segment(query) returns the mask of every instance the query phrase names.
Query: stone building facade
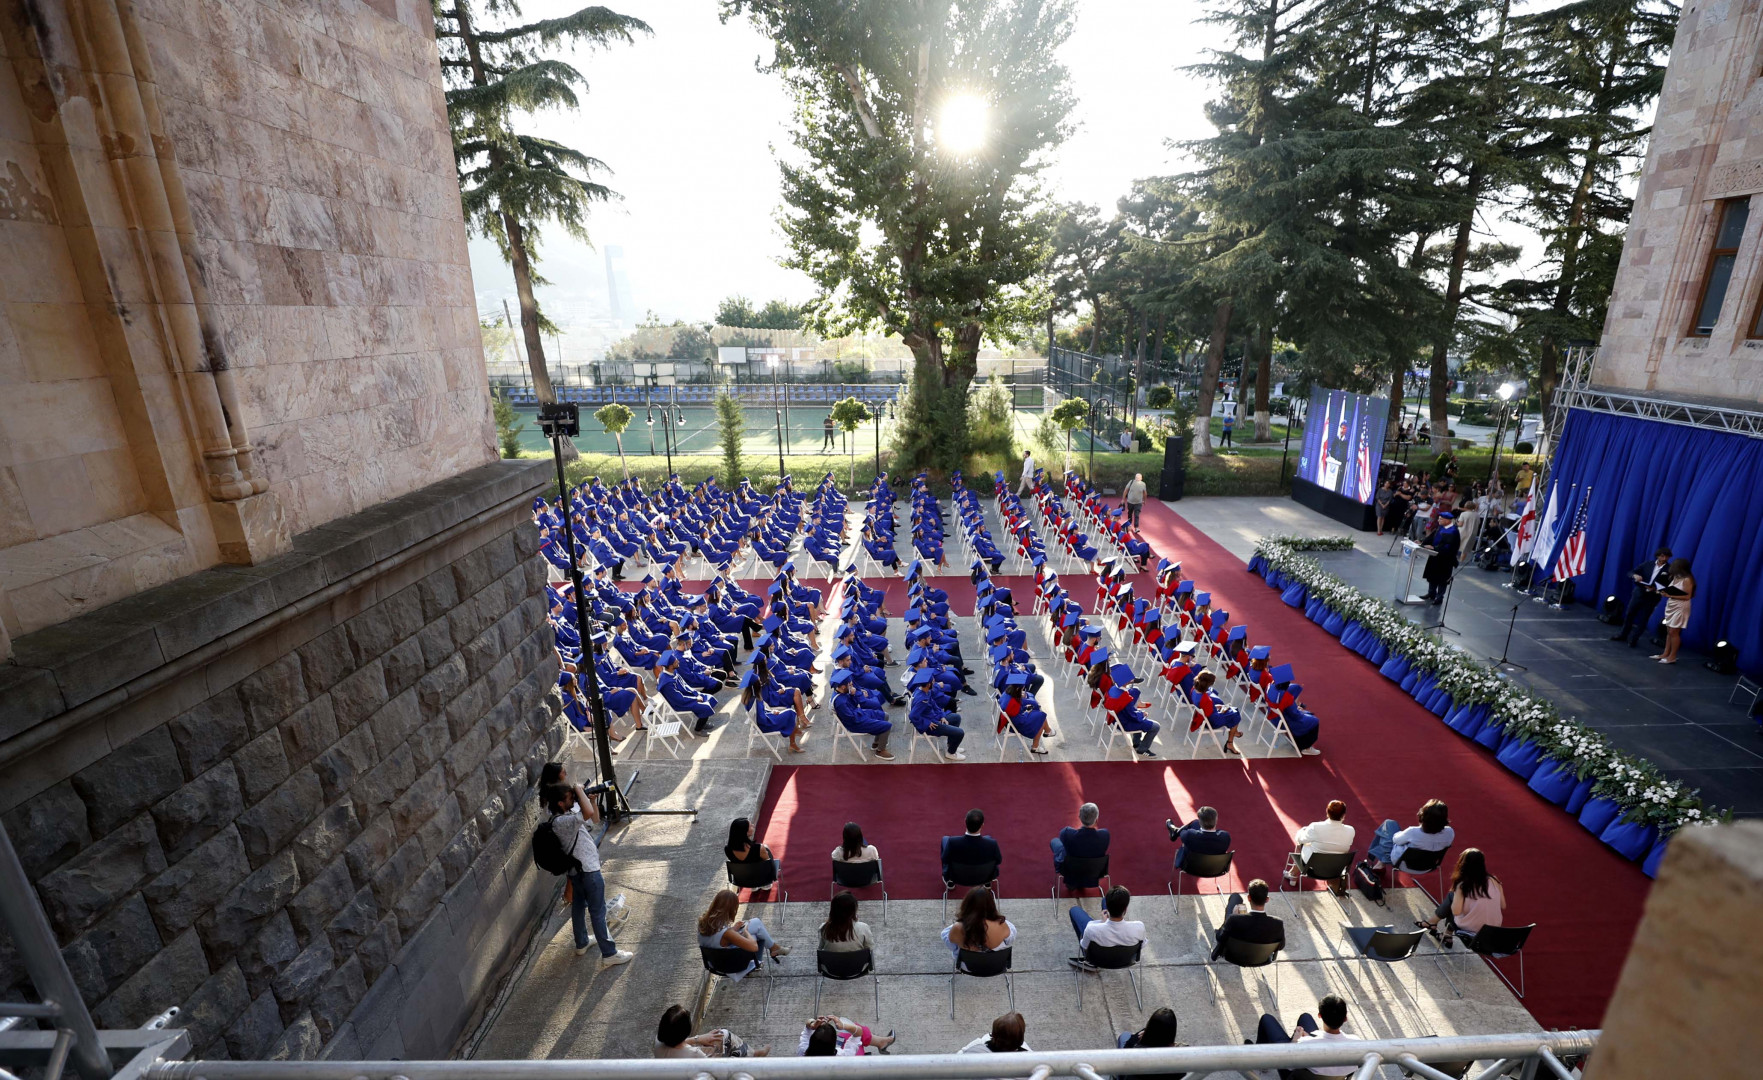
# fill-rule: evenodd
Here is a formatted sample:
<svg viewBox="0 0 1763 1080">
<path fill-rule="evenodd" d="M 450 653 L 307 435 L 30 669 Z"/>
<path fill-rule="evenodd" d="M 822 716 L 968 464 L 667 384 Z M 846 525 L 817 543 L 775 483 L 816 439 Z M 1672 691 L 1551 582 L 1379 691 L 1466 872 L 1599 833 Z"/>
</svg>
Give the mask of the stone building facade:
<svg viewBox="0 0 1763 1080">
<path fill-rule="evenodd" d="M 1763 403 L 1763 77 L 1763 5 L 1725 0 L 1698 0 L 1683 7 L 1601 340 L 1593 381 L 1598 385 L 1677 398 Z"/>
<path fill-rule="evenodd" d="M 477 322 L 431 17 L 423 0 L 0 0 L 0 490 L 0 659 L 13 638 L 219 562 L 248 564 L 286 549 L 291 536 L 494 458 Z"/>
<path fill-rule="evenodd" d="M 555 899 L 526 852 L 538 769 L 562 742 L 530 501 L 546 485 L 548 462 L 498 462 L 428 0 L 0 0 L 0 816 L 100 1026 L 131 1027 L 176 1004 L 200 1056 L 444 1058 Z M 0 993 L 28 993 L 18 958 L 0 933 Z"/>
</svg>

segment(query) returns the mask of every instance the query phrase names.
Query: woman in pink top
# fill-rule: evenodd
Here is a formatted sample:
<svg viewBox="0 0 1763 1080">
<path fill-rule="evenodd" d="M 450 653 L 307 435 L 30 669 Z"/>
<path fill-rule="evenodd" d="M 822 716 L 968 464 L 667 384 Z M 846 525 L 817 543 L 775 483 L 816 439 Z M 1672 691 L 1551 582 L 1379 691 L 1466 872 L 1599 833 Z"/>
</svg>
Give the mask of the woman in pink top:
<svg viewBox="0 0 1763 1080">
<path fill-rule="evenodd" d="M 1488 872 L 1484 853 L 1479 848 L 1468 848 L 1461 853 L 1452 874 L 1452 888 L 1445 896 L 1430 920 L 1416 921 L 1416 925 L 1428 931 L 1445 948 L 1453 947 L 1455 934 L 1472 936 L 1486 925 L 1500 925 L 1504 907 L 1503 889 L 1500 881 Z"/>
</svg>

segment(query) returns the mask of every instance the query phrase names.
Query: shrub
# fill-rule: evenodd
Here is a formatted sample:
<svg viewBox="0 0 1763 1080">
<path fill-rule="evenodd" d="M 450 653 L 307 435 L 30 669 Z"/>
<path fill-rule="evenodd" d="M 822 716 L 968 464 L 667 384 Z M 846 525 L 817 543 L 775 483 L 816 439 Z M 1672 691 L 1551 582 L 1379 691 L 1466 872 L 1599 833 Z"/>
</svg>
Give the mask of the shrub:
<svg viewBox="0 0 1763 1080">
<path fill-rule="evenodd" d="M 717 394 L 715 405 L 723 459 L 724 479 L 725 486 L 731 489 L 738 485 L 741 475 L 741 455 L 744 438 L 744 411 L 739 401 L 727 392 Z"/>
<path fill-rule="evenodd" d="M 1528 441 L 1519 441 L 1514 448 L 1514 452 L 1518 454 L 1530 454 L 1534 453 L 1534 447 L 1532 443 Z"/>
<path fill-rule="evenodd" d="M 630 474 L 622 446 L 622 434 L 635 414 L 626 406 L 615 401 L 602 407 L 594 413 L 594 418 L 601 423 L 605 431 L 614 435 L 624 476 L 629 480 Z"/>
<path fill-rule="evenodd" d="M 525 429 L 525 424 L 517 424 L 518 414 L 501 388 L 496 388 L 493 397 L 493 417 L 502 456 L 507 459 L 520 457 L 521 447 L 520 435 Z"/>
</svg>

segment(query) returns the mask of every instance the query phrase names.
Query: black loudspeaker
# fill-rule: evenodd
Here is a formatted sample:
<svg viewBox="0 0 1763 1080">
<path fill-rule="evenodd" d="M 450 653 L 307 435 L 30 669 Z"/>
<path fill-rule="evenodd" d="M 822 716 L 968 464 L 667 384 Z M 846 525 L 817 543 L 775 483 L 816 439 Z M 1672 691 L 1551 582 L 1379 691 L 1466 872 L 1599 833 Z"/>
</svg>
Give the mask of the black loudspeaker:
<svg viewBox="0 0 1763 1080">
<path fill-rule="evenodd" d="M 1159 478 L 1157 498 L 1167 501 L 1176 501 L 1182 499 L 1185 480 L 1183 447 L 1174 439 L 1166 442 L 1165 456 Z"/>
</svg>

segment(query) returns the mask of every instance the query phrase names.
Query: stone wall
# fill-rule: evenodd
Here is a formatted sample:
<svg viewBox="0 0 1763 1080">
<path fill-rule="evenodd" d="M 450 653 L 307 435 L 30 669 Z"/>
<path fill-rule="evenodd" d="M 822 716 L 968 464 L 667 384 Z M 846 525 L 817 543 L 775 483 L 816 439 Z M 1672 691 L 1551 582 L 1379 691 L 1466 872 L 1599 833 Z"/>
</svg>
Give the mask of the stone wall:
<svg viewBox="0 0 1763 1080">
<path fill-rule="evenodd" d="M 0 667 L 0 817 L 20 854 L 100 1026 L 131 1027 L 176 1004 L 200 1057 L 445 1057 L 479 1005 L 479 995 L 514 958 L 552 897 L 555 883 L 533 871 L 527 849 L 538 769 L 562 744 L 554 693 L 557 664 L 541 596 L 545 574 L 528 505 L 546 478 L 549 462 L 493 463 L 294 538 L 292 552 L 252 567 L 215 567 L 16 641 L 16 666 Z M 23 979 L 16 956 L 0 943 L 0 991 Z"/>
<path fill-rule="evenodd" d="M 292 536 L 494 459 L 493 433 L 461 212 L 429 4 L 421 0 L 0 0 L 0 432 L 0 660 L 12 639 L 217 563 L 254 564 L 286 550 Z"/>
<path fill-rule="evenodd" d="M 1763 194 L 1763 79 L 1758 78 L 1763 31 L 1763 6 L 1716 0 L 1685 5 L 1676 35 L 1602 336 L 1594 382 L 1599 385 L 1671 396 L 1763 403 L 1763 339 L 1749 337 L 1763 306 Z M 1752 195 L 1751 211 L 1718 324 L 1708 336 L 1690 336 L 1723 199 Z"/>
</svg>

